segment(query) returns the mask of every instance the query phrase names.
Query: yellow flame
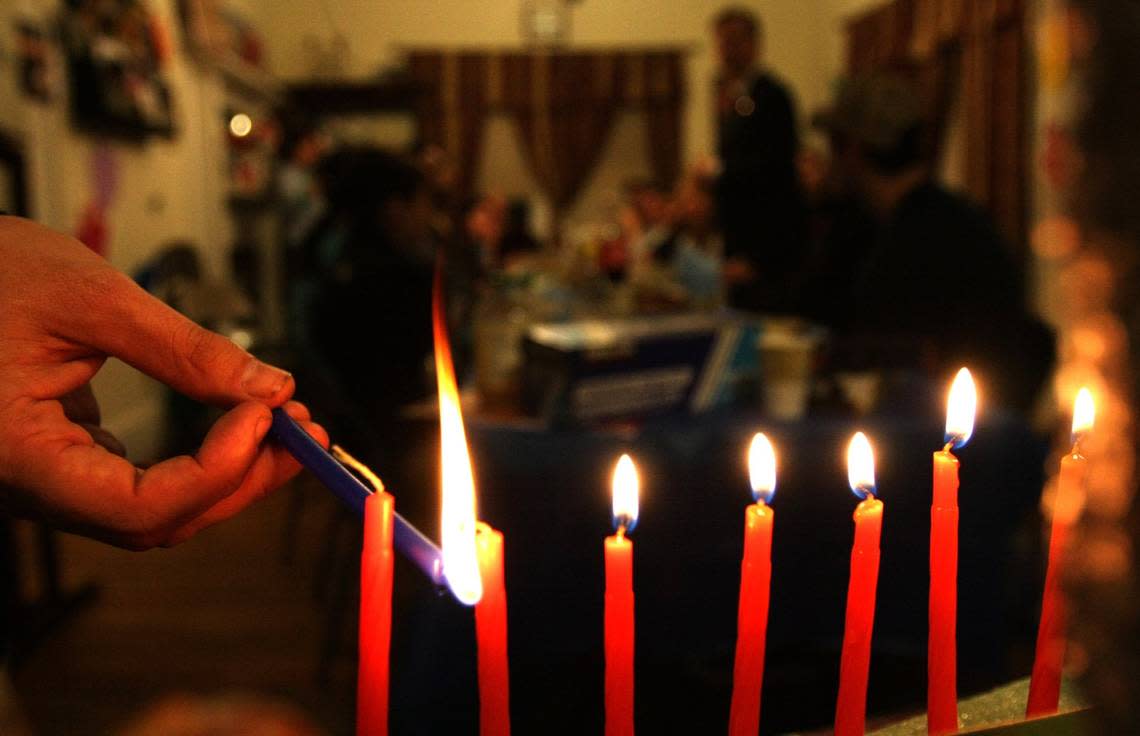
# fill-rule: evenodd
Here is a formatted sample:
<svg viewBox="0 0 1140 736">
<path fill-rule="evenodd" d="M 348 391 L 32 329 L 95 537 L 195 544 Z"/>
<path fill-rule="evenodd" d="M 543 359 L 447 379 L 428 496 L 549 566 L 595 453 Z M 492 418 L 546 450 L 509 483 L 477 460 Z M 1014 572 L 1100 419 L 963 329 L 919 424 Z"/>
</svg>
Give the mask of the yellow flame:
<svg viewBox="0 0 1140 736">
<path fill-rule="evenodd" d="M 873 451 L 868 439 L 863 432 L 856 432 L 850 441 L 847 454 L 848 477 L 851 490 L 862 497 L 873 493 L 875 488 L 874 459 Z"/>
<path fill-rule="evenodd" d="M 639 479 L 635 465 L 631 457 L 627 454 L 623 454 L 620 458 L 613 473 L 612 489 L 612 505 L 614 518 L 619 524 L 627 524 L 631 527 L 636 523 L 639 512 Z"/>
<path fill-rule="evenodd" d="M 756 433 L 753 438 L 749 450 L 748 461 L 750 480 L 754 498 L 758 501 L 769 502 L 774 494 L 776 485 L 776 460 L 773 446 L 763 433 Z"/>
<path fill-rule="evenodd" d="M 945 434 L 946 442 L 952 444 L 956 447 L 962 447 L 971 437 L 974 426 L 977 404 L 977 394 L 975 385 L 969 370 L 963 366 L 958 372 L 952 384 L 949 394 Z"/>
<path fill-rule="evenodd" d="M 1095 414 L 1095 405 L 1091 393 L 1087 387 L 1082 387 L 1078 392 L 1074 403 L 1072 429 L 1073 442 L 1075 443 L 1091 430 L 1094 424 Z"/>
<path fill-rule="evenodd" d="M 444 575 L 453 594 L 462 603 L 472 606 L 481 600 L 483 592 L 476 551 L 476 500 L 473 475 L 461 412 L 460 399 L 444 319 L 441 268 L 437 266 L 433 294 L 433 330 L 436 372 L 439 397 L 441 444 L 441 543 Z"/>
</svg>

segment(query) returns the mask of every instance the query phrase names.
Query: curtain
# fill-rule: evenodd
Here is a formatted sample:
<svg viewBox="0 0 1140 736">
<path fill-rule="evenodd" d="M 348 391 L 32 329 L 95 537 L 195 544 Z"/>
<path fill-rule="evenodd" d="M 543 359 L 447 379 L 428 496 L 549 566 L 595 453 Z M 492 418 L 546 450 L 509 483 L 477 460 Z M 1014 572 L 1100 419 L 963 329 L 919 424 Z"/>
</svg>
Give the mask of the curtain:
<svg viewBox="0 0 1140 736">
<path fill-rule="evenodd" d="M 409 61 L 410 71 L 418 86 L 434 93 L 420 95 L 417 100 L 416 115 L 419 142 L 440 145 L 457 164 L 463 191 L 470 191 L 481 157 L 482 142 L 488 107 L 486 78 L 488 71 L 488 61 L 485 55 L 474 53 L 416 54 Z"/>
<path fill-rule="evenodd" d="M 537 180 L 550 198 L 557 214 L 571 204 L 598 160 L 611 128 L 618 102 L 614 56 L 598 54 L 540 54 L 532 56 L 513 55 L 508 61 L 507 88 L 515 94 L 509 109 L 516 124 L 524 152 Z"/>
<path fill-rule="evenodd" d="M 415 81 L 430 93 L 422 96 L 416 111 L 420 141 L 442 145 L 457 161 L 463 173 L 463 183 L 469 192 L 481 160 L 480 148 L 486 116 L 502 111 L 513 119 L 526 160 L 557 212 L 570 206 L 596 166 L 618 111 L 632 108 L 645 113 L 650 164 L 656 178 L 665 185 L 672 184 L 680 169 L 681 116 L 685 94 L 683 50 L 676 49 L 650 49 L 579 52 L 527 52 L 415 50 L 409 53 L 409 65 Z"/>
</svg>

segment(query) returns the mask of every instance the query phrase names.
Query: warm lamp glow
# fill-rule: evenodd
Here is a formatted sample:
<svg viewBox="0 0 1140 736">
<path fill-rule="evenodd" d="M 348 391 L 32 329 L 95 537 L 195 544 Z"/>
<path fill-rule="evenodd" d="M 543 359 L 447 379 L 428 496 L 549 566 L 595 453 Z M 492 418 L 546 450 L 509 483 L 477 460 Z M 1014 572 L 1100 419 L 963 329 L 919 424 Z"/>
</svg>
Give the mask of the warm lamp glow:
<svg viewBox="0 0 1140 736">
<path fill-rule="evenodd" d="M 246 137 L 251 133 L 253 126 L 253 122 L 249 115 L 243 113 L 239 113 L 232 116 L 229 122 L 229 127 L 230 131 L 235 137 L 242 138 Z"/>
<path fill-rule="evenodd" d="M 1082 387 L 1079 391 L 1074 403 L 1072 430 L 1072 441 L 1075 446 L 1093 427 L 1095 415 L 1095 406 L 1091 393 L 1086 387 Z"/>
<path fill-rule="evenodd" d="M 963 366 L 958 372 L 952 384 L 949 394 L 946 426 L 945 431 L 945 442 L 957 449 L 963 447 L 972 436 L 977 404 L 977 395 L 975 385 L 969 370 Z"/>
<path fill-rule="evenodd" d="M 433 329 L 435 360 L 439 400 L 441 443 L 441 543 L 444 575 L 455 597 L 464 604 L 473 605 L 481 600 L 483 592 L 476 551 L 476 501 L 473 476 L 462 417 L 459 394 L 444 319 L 441 289 L 441 272 L 437 267 L 433 296 Z"/>
<path fill-rule="evenodd" d="M 631 531 L 636 525 L 639 512 L 639 480 L 635 465 L 628 454 L 623 454 L 616 465 L 613 476 L 612 493 L 613 515 L 615 527 L 620 530 Z"/>
<path fill-rule="evenodd" d="M 774 495 L 776 484 L 776 460 L 773 447 L 767 437 L 762 433 L 757 433 L 752 440 L 749 451 L 748 462 L 751 485 L 754 498 L 758 502 L 770 503 Z"/>
<path fill-rule="evenodd" d="M 850 488 L 858 496 L 865 499 L 869 496 L 873 496 L 875 491 L 874 464 L 873 452 L 868 439 L 862 432 L 856 432 L 850 441 L 847 454 L 848 474 Z"/>
</svg>

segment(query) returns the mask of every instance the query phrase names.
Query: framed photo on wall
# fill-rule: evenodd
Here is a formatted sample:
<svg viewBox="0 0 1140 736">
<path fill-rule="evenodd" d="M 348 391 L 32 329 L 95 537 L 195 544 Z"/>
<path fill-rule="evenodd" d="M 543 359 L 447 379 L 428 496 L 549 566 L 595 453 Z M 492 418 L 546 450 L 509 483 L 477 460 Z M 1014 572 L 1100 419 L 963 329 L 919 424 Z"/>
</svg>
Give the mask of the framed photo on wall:
<svg viewBox="0 0 1140 736">
<path fill-rule="evenodd" d="M 162 68 L 169 55 L 169 41 L 164 30 L 142 0 L 68 0 L 63 15 L 62 36 L 69 74 L 73 120 L 79 129 L 129 139 L 142 139 L 151 135 L 172 136 L 174 131 L 171 92 Z"/>
</svg>

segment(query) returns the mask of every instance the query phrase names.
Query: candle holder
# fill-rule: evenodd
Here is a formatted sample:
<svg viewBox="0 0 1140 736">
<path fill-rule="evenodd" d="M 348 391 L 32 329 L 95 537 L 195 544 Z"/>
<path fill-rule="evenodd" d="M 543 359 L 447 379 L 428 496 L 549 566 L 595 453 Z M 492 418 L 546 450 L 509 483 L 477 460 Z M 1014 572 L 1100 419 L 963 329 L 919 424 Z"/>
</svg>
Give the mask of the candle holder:
<svg viewBox="0 0 1140 736">
<path fill-rule="evenodd" d="M 1060 712 L 1052 715 L 1028 719 L 1024 719 L 1024 707 L 1029 687 L 1029 678 L 1023 678 L 984 693 L 963 699 L 959 704 L 959 721 L 961 727 L 955 734 L 975 736 L 1084 736 L 1091 733 L 1099 733 L 1096 727 L 1096 710 L 1090 708 L 1068 680 L 1063 683 Z M 927 715 L 923 714 L 886 727 L 869 731 L 869 736 L 927 736 Z"/>
</svg>

